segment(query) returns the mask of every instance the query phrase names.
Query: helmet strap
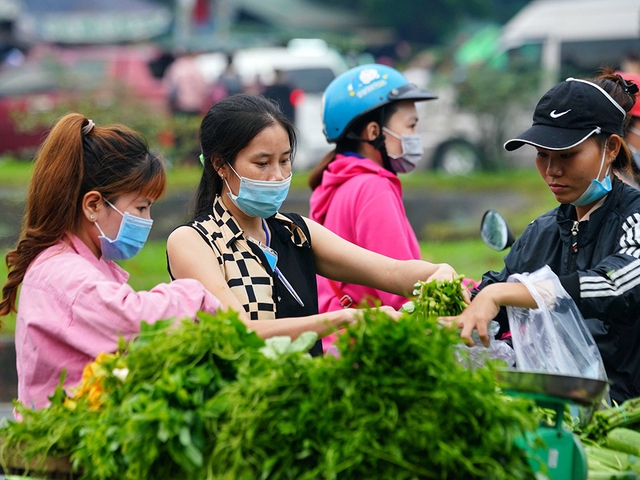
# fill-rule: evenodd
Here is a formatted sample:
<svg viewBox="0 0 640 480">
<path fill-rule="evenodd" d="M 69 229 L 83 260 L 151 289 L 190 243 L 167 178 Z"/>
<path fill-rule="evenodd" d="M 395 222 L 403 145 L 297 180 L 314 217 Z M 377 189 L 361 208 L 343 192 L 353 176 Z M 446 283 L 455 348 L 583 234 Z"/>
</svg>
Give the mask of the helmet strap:
<svg viewBox="0 0 640 480">
<path fill-rule="evenodd" d="M 346 138 L 357 141 L 369 143 L 371 145 L 380 152 L 384 168 L 390 172 L 395 173 L 391 166 L 390 159 L 386 150 L 385 137 L 381 129 L 377 137 L 372 140 L 370 140 L 360 137 L 352 132 L 347 133 Z"/>
</svg>

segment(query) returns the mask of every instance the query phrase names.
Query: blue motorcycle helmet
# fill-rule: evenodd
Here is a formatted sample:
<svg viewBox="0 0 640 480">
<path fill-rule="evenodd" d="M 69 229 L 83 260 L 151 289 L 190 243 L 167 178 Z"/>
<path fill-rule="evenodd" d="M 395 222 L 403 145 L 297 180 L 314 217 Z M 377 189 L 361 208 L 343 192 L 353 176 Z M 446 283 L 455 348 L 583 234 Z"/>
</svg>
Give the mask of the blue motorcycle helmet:
<svg viewBox="0 0 640 480">
<path fill-rule="evenodd" d="M 323 130 L 326 138 L 329 143 L 337 142 L 343 138 L 355 121 L 363 115 L 389 103 L 404 100 L 422 101 L 436 99 L 436 95 L 420 89 L 410 82 L 396 69 L 380 64 L 365 64 L 353 68 L 336 77 L 326 88 L 322 100 Z"/>
</svg>

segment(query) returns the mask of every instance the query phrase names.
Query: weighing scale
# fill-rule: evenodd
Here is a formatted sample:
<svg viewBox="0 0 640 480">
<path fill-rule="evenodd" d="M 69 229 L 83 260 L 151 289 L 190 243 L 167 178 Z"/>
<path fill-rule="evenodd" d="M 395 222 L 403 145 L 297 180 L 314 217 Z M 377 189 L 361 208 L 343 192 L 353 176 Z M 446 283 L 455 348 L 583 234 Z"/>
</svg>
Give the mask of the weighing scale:
<svg viewBox="0 0 640 480">
<path fill-rule="evenodd" d="M 517 442 L 529 455 L 529 462 L 534 472 L 544 473 L 550 480 L 587 480 L 587 458 L 580 440 L 571 432 L 563 427 L 562 423 L 566 405 L 574 404 L 583 407 L 587 407 L 588 417 L 581 420 L 588 422 L 595 406 L 600 402 L 606 391 L 607 381 L 588 378 L 512 370 L 499 370 L 496 374 L 499 386 L 506 394 L 525 397 L 533 399 L 539 407 L 555 410 L 555 425 L 541 424 L 535 432 L 528 433 L 525 439 L 521 439 Z M 544 442 L 544 446 L 539 443 L 540 439 Z"/>
</svg>

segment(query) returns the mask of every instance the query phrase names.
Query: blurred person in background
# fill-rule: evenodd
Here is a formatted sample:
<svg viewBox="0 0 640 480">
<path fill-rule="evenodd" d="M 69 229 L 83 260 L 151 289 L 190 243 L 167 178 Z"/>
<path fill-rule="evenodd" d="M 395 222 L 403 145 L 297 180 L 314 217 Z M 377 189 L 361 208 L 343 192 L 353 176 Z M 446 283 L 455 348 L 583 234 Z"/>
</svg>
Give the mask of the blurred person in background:
<svg viewBox="0 0 640 480">
<path fill-rule="evenodd" d="M 238 72 L 233 60 L 233 55 L 229 52 L 226 56 L 226 64 L 224 69 L 211 89 L 211 104 L 214 104 L 223 99 L 234 94 L 243 93 L 244 90 L 241 76 Z"/>
<path fill-rule="evenodd" d="M 621 70 L 629 74 L 636 75 L 640 75 L 640 53 L 633 51 L 628 51 L 624 56 L 621 63 Z"/>
<path fill-rule="evenodd" d="M 210 87 L 196 62 L 195 52 L 186 52 L 176 58 L 167 68 L 163 78 L 171 110 L 174 115 L 199 116 L 208 108 L 208 103 L 210 91 Z"/>
<path fill-rule="evenodd" d="M 279 105 L 280 109 L 291 122 L 295 125 L 295 108 L 291 97 L 294 89 L 289 80 L 286 72 L 280 69 L 275 69 L 275 80 L 272 84 L 265 87 L 262 93 L 265 97 L 274 101 Z"/>
<path fill-rule="evenodd" d="M 398 71 L 391 67 L 378 64 L 368 64 L 353 68 L 335 78 L 325 89 L 323 118 L 325 135 L 328 142 L 337 144 L 335 149 L 324 157 L 311 173 L 308 183 L 313 191 L 310 200 L 310 218 L 341 237 L 368 250 L 400 260 L 421 259 L 421 254 L 417 238 L 407 218 L 402 199 L 402 187 L 397 173 L 412 172 L 423 156 L 422 141 L 417 132 L 418 115 L 415 102 L 433 100 L 436 96 L 413 85 Z M 377 301 L 395 308 L 401 307 L 407 300 L 404 296 L 386 292 L 373 288 L 318 277 L 319 308 L 321 312 L 331 311 L 368 301 L 372 304 Z"/>
<path fill-rule="evenodd" d="M 408 64 L 407 68 L 402 73 L 409 82 L 422 89 L 427 89 L 431 80 L 433 68 L 435 64 L 435 59 L 432 53 L 427 50 L 416 55 Z"/>
</svg>

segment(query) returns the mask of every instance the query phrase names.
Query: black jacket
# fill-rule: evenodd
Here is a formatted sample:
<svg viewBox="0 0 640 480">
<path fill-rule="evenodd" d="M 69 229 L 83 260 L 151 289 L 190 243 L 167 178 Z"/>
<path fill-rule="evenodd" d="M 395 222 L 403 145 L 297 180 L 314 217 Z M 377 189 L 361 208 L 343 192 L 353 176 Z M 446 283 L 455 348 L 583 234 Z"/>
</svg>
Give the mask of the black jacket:
<svg viewBox="0 0 640 480">
<path fill-rule="evenodd" d="M 560 279 L 564 287 L 577 304 L 600 350 L 609 379 L 612 383 L 611 396 L 617 403 L 640 394 L 640 192 L 615 178 L 612 190 L 601 207 L 592 213 L 588 221 L 576 222 L 575 207 L 565 204 L 539 217 L 530 224 L 505 257 L 505 266 L 501 272 L 489 272 L 484 275 L 479 289 L 496 282 L 505 282 L 510 274 L 532 272 L 547 264 Z M 497 318 L 503 330 L 509 327 L 505 308 Z"/>
</svg>

